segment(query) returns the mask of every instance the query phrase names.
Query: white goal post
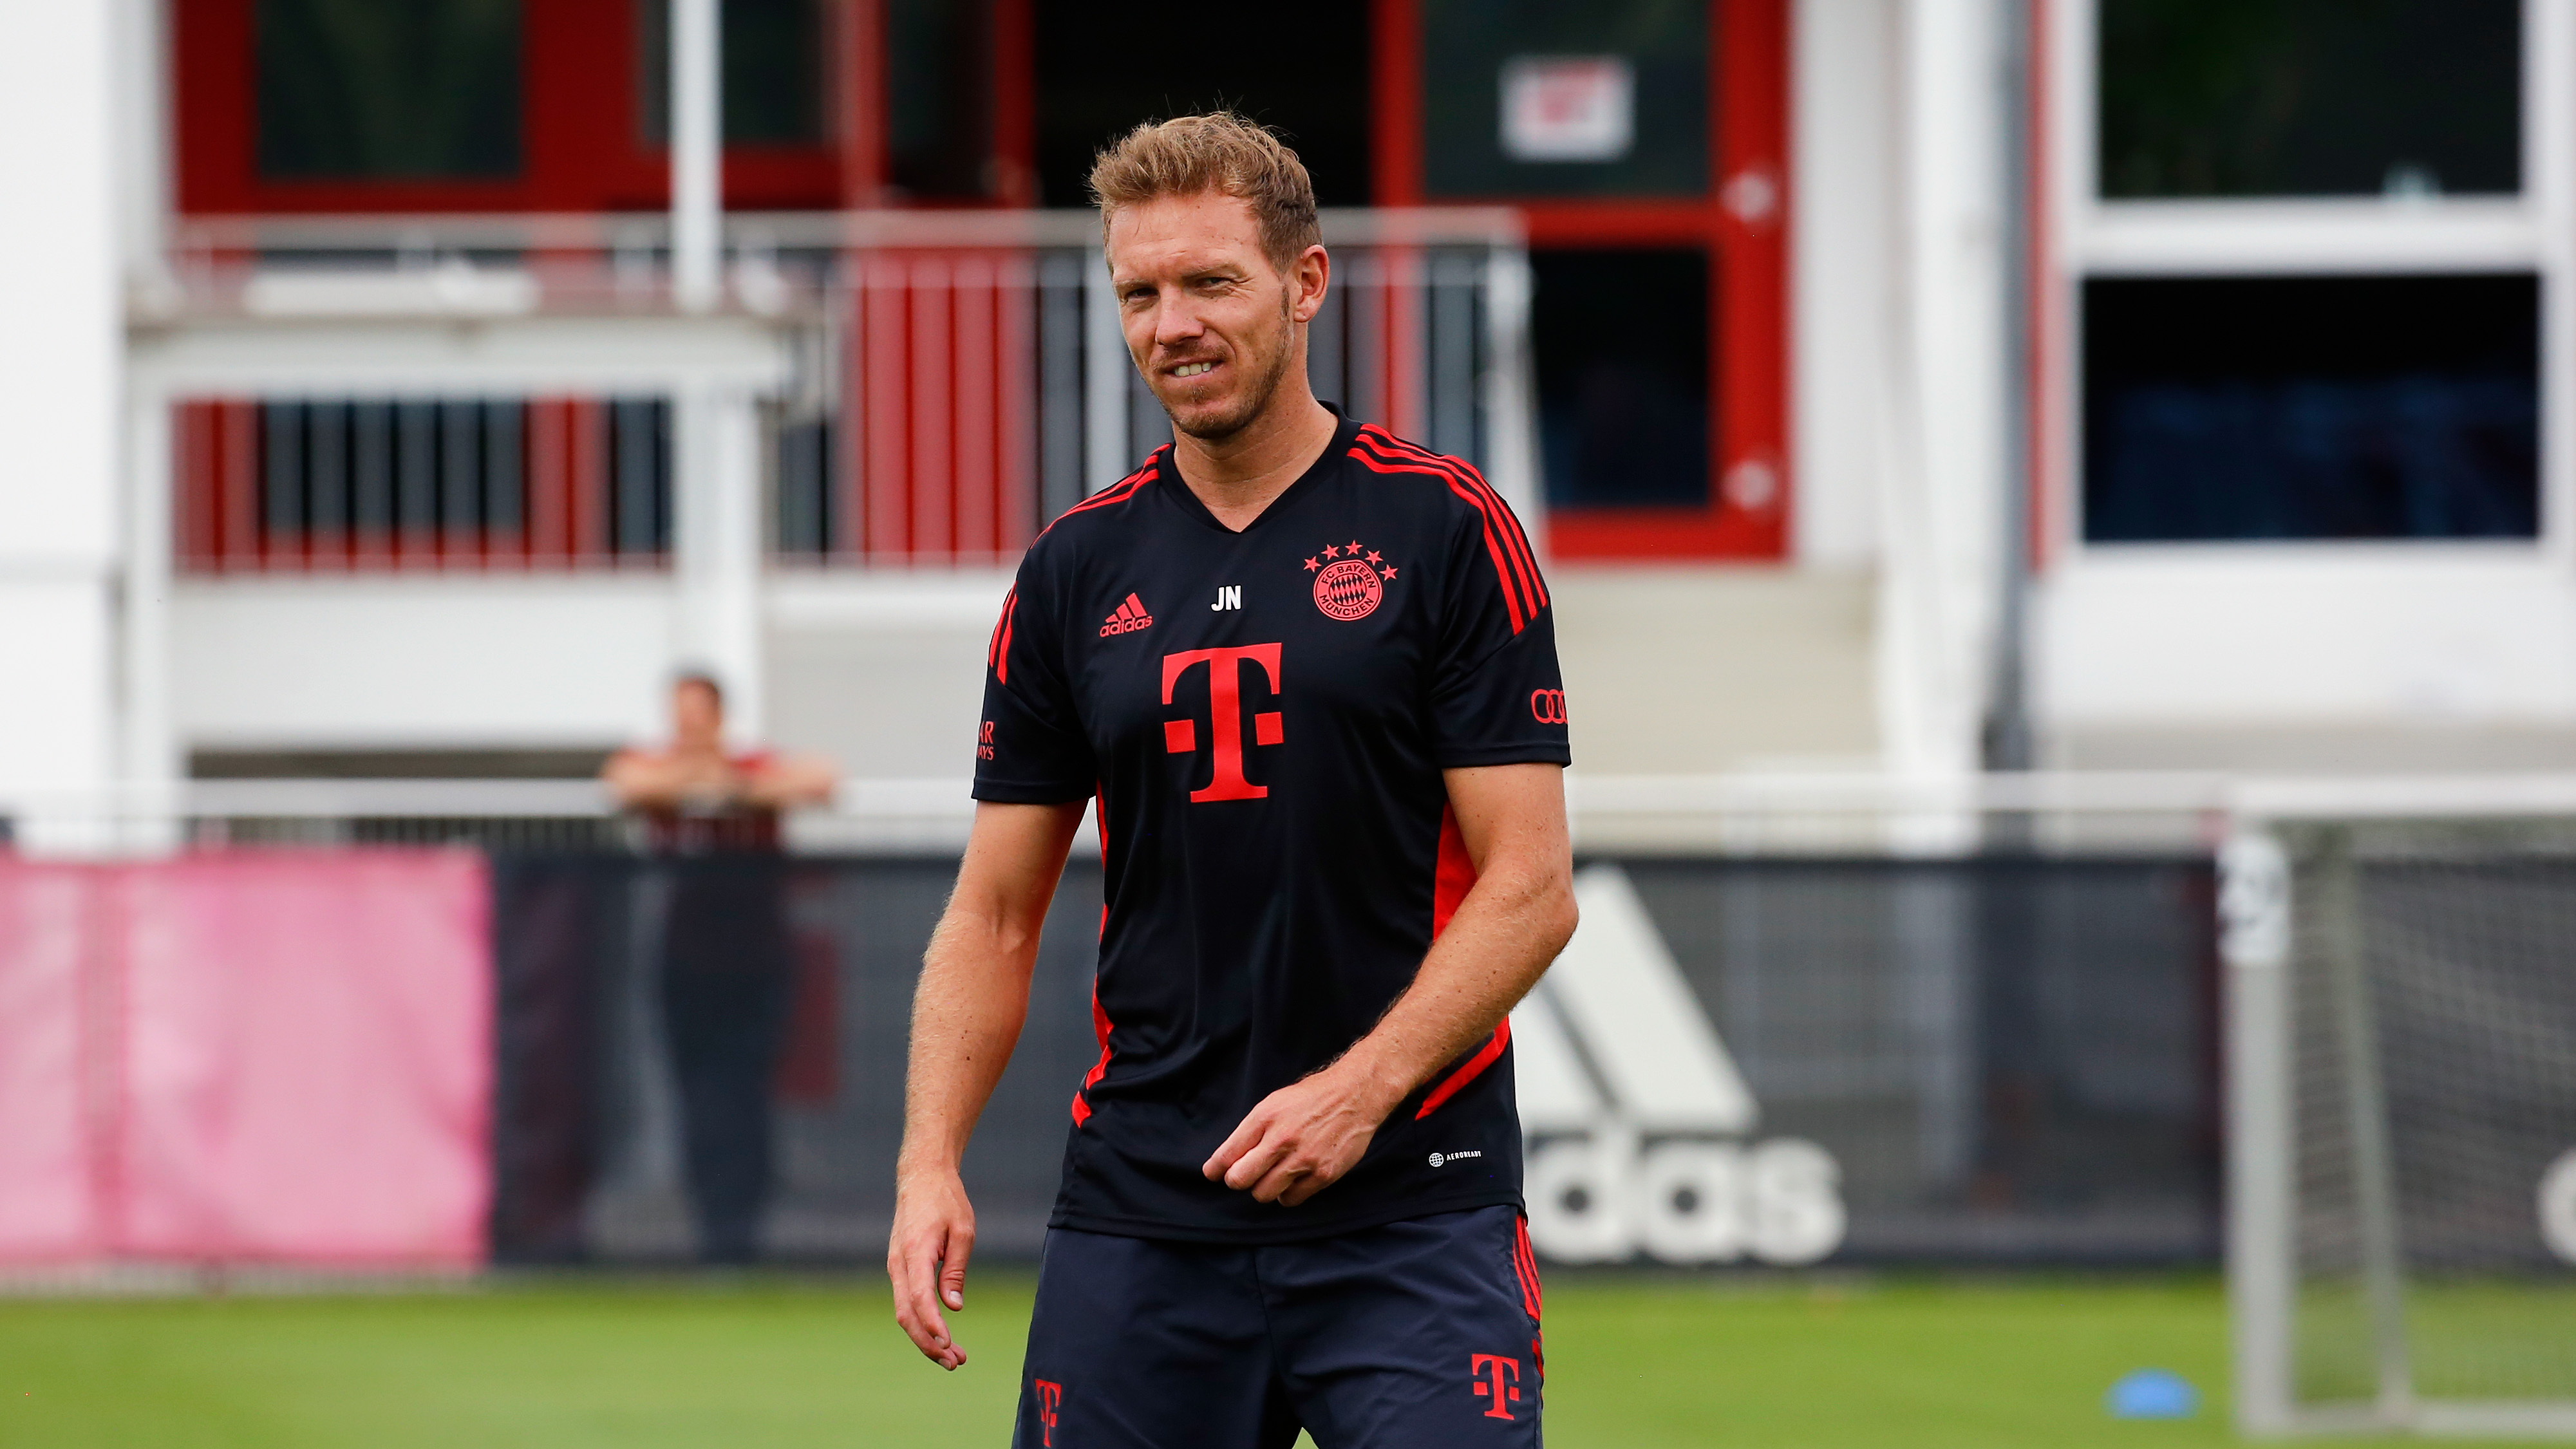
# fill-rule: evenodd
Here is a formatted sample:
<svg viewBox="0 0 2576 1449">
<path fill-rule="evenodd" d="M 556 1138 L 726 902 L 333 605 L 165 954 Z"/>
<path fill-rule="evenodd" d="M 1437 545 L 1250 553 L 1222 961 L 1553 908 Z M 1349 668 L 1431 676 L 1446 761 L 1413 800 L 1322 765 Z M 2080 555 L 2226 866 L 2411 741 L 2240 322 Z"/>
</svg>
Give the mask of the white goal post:
<svg viewBox="0 0 2576 1449">
<path fill-rule="evenodd" d="M 2228 1132 L 2228 1265 L 2238 1427 L 2256 1437 L 2342 1431 L 2576 1439 L 2576 778 L 2247 783 L 2234 792 L 2220 864 Z"/>
</svg>

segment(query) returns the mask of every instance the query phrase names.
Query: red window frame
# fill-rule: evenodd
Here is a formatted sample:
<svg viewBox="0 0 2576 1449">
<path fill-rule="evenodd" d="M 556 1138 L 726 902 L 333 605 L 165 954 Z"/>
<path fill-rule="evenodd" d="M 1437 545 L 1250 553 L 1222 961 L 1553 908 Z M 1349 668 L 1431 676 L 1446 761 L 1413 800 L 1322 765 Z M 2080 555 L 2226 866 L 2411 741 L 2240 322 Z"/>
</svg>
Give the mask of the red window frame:
<svg viewBox="0 0 2576 1449">
<path fill-rule="evenodd" d="M 436 212 L 587 212 L 661 209 L 668 205 L 668 152 L 642 141 L 634 0 L 522 0 L 521 175 L 509 180 L 280 180 L 261 177 L 257 170 L 254 0 L 187 0 L 172 7 L 179 210 L 188 214 Z M 839 143 L 813 146 L 730 146 L 724 155 L 725 204 L 746 209 L 827 208 L 840 205 L 846 177 Z M 859 30 L 879 7 L 864 0 L 834 10 L 858 16 L 847 29 Z M 844 43 L 844 58 L 861 48 Z M 849 88 L 827 81 L 827 92 Z"/>
<path fill-rule="evenodd" d="M 1793 498 L 1788 440 L 1787 218 L 1788 60 L 1786 0 L 1710 0 L 1712 188 L 1704 197 L 1666 200 L 1577 200 L 1494 197 L 1525 213 L 1531 246 L 1699 246 L 1711 257 L 1711 487 L 1705 507 L 1551 508 L 1547 528 L 1551 552 L 1563 557 L 1785 559 Z M 1383 206 L 1423 204 L 1420 0 L 1378 0 L 1374 11 L 1375 189 Z M 1748 201 L 1767 194 L 1769 206 L 1725 204 L 1730 189 Z M 1730 487 L 1726 480 L 1768 478 L 1770 487 Z"/>
</svg>

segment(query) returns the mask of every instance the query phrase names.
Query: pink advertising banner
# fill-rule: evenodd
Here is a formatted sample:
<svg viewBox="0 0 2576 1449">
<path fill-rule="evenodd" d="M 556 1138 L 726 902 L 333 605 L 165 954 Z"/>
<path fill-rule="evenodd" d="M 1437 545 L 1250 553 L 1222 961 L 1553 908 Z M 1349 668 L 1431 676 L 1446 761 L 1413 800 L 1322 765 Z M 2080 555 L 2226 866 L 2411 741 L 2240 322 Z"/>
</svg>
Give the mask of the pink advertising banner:
<svg viewBox="0 0 2576 1449">
<path fill-rule="evenodd" d="M 486 868 L 470 853 L 242 851 L 136 865 L 70 866 L 0 862 L 0 1261 L 210 1261 L 423 1268 L 468 1266 L 482 1261 L 490 1190 L 491 976 Z"/>
</svg>

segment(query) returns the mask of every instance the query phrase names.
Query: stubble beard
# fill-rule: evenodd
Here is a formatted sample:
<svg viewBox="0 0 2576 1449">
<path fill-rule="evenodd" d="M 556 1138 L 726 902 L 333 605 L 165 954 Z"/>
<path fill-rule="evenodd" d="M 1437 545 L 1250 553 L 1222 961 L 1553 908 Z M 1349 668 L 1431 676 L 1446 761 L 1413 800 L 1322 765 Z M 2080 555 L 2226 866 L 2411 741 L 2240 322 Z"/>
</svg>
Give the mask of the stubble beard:
<svg viewBox="0 0 2576 1449">
<path fill-rule="evenodd" d="M 1195 421 L 1185 422 L 1181 414 L 1166 403 L 1166 411 L 1175 429 L 1203 442 L 1220 443 L 1240 433 L 1267 412 L 1295 356 L 1294 327 L 1289 306 L 1283 297 L 1278 346 L 1272 351 L 1262 372 L 1240 396 L 1238 405 L 1213 415 L 1200 414 Z"/>
</svg>

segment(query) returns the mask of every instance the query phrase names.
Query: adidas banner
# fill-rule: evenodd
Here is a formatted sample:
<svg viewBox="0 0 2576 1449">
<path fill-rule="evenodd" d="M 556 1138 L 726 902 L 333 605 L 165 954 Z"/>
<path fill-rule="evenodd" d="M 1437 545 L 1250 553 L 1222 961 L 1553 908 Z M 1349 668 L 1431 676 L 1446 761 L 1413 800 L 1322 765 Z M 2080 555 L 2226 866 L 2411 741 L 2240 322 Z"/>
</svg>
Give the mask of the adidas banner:
<svg viewBox="0 0 2576 1449">
<path fill-rule="evenodd" d="M 2212 872 L 2206 860 L 1997 858 L 1938 861 L 1656 858 L 1588 861 L 1578 873 L 1582 928 L 1512 1024 L 1533 1246 L 1553 1263 L 1792 1266 L 1816 1263 L 2091 1264 L 2216 1260 L 2219 1162 Z M 502 1260 L 660 1260 L 697 1252 L 704 1220 L 733 1212 L 772 1259 L 871 1262 L 884 1252 L 913 976 L 955 870 L 953 859 L 798 859 L 775 866 L 787 937 L 776 958 L 708 972 L 675 958 L 669 925 L 699 863 L 508 856 L 494 862 L 500 1056 L 493 1249 Z M 1100 895 L 1097 866 L 1076 863 L 1053 909 L 1024 1038 L 968 1153 L 984 1253 L 1034 1254 L 1055 1189 L 1071 1088 L 1097 1056 L 1087 999 Z"/>
</svg>

